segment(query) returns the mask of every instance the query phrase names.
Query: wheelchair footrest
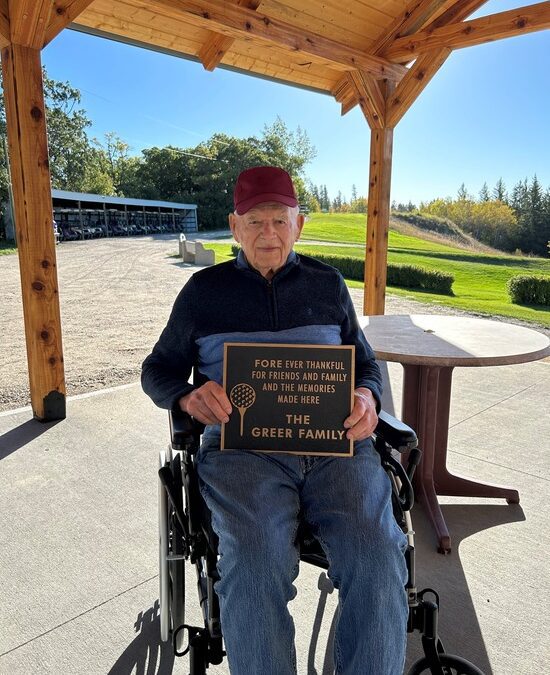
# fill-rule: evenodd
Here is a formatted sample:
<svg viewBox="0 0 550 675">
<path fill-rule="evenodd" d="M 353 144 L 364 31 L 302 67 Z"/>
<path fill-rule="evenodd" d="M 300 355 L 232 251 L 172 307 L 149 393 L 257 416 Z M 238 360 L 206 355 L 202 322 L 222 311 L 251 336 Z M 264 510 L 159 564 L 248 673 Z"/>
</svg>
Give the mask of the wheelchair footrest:
<svg viewBox="0 0 550 675">
<path fill-rule="evenodd" d="M 210 664 L 216 665 L 221 664 L 226 653 L 223 649 L 223 643 L 220 630 L 219 635 L 212 635 L 207 628 L 187 625 L 183 624 L 177 628 L 173 635 L 173 642 L 174 654 L 178 657 L 184 656 L 189 653 L 191 670 L 191 675 L 200 673 L 204 673 Z M 178 634 L 182 630 L 187 630 L 188 634 L 187 648 L 179 652 L 176 647 Z"/>
</svg>

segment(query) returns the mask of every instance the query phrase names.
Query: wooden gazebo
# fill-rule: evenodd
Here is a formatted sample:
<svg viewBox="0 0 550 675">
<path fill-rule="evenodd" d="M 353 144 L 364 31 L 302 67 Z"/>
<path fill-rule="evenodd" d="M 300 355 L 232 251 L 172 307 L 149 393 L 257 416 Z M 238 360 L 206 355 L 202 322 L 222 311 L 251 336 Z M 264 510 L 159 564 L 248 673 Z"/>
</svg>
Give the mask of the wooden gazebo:
<svg viewBox="0 0 550 675">
<path fill-rule="evenodd" d="M 22 289 L 31 396 L 34 417 L 44 421 L 65 418 L 65 385 L 59 304 L 41 62 L 41 49 L 67 27 L 197 60 L 208 70 L 221 66 L 334 95 L 344 114 L 359 104 L 371 129 L 371 140 L 366 253 L 364 314 L 384 314 L 393 129 L 453 50 L 550 27 L 550 1 L 471 20 L 466 19 L 485 2 L 476 0 L 215 0 L 0 0 L 0 35 L 10 161 Z"/>
</svg>

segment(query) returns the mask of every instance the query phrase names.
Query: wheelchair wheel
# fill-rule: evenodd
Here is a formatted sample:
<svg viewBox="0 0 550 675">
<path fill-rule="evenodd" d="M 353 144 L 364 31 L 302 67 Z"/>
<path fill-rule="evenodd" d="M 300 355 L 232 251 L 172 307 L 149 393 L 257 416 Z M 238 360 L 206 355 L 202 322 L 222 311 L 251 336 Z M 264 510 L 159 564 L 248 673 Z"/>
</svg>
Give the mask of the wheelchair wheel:
<svg viewBox="0 0 550 675">
<path fill-rule="evenodd" d="M 169 508 L 169 525 L 170 531 L 169 544 L 170 554 L 180 558 L 168 561 L 168 566 L 170 594 L 170 627 L 172 636 L 185 622 L 185 560 L 183 559 L 184 547 L 183 537 L 176 525 L 176 517 L 172 508 Z M 172 471 L 177 489 L 177 494 L 183 506 L 183 489 L 180 454 L 175 454 L 172 463 Z M 178 630 L 174 646 L 177 651 L 181 651 L 186 635 L 185 630 Z"/>
<path fill-rule="evenodd" d="M 439 670 L 433 671 L 440 675 L 485 675 L 482 671 L 473 664 L 461 657 L 449 654 L 440 654 L 439 657 L 441 666 Z M 420 675 L 423 673 L 432 673 L 427 656 L 415 662 L 408 672 L 408 675 Z"/>
</svg>

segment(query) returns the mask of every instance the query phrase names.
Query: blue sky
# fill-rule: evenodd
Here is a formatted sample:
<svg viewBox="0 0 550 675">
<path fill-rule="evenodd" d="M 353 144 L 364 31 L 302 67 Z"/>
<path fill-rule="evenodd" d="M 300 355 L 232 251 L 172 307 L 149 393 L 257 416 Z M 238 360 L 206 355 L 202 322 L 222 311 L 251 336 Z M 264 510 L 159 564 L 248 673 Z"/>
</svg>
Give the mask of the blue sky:
<svg viewBox="0 0 550 675">
<path fill-rule="evenodd" d="M 306 168 L 306 176 L 316 184 L 326 184 L 331 198 L 339 191 L 349 198 L 354 183 L 359 194 L 367 194 L 370 130 L 358 106 L 342 118 L 339 105 L 331 97 L 219 69 L 209 74 L 201 64 L 66 30 L 43 51 L 43 62 L 51 78 L 68 81 L 82 92 L 82 105 L 93 123 L 90 134 L 101 139 L 105 132 L 113 131 L 130 144 L 132 153 L 138 155 L 143 147 L 173 145 L 181 147 L 193 146 L 218 131 L 240 137 L 258 134 L 279 115 L 290 129 L 305 128 L 318 154 Z M 462 182 L 476 196 L 485 180 L 491 189 L 501 176 L 509 189 L 519 180 L 536 174 L 545 188 L 550 186 L 550 30 L 454 51 L 396 128 L 394 136 L 392 199 L 403 202 L 427 200 L 437 197 L 453 196 Z M 517 7 L 521 2 L 492 1 L 477 16 Z"/>
</svg>

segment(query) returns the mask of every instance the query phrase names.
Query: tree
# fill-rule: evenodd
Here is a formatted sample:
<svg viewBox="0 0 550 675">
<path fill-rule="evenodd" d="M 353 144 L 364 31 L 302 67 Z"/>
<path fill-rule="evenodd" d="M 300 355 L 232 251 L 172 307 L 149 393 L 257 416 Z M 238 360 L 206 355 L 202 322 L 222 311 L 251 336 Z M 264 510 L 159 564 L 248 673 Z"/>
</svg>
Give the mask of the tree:
<svg viewBox="0 0 550 675">
<path fill-rule="evenodd" d="M 48 140 L 49 162 L 52 184 L 54 188 L 77 191 L 100 191 L 107 194 L 113 194 L 113 186 L 108 176 L 103 173 L 105 167 L 101 155 L 96 152 L 88 138 L 87 129 L 92 125 L 84 110 L 80 107 L 81 99 L 80 92 L 69 83 L 57 81 L 48 77 L 47 72 L 43 68 L 43 78 Z M 8 165 L 4 144 L 0 144 L 0 200 L 4 205 L 8 200 Z M 3 94 L 0 94 L 0 132 L 5 139 L 6 133 L 6 120 Z M 0 71 L 0 85 L 2 84 Z"/>
<path fill-rule="evenodd" d="M 532 180 L 531 184 L 528 188 L 526 181 L 522 190 L 523 208 L 519 220 L 521 243 L 522 250 L 530 251 L 538 255 L 546 255 L 546 245 L 550 236 L 550 222 L 545 216 L 545 197 L 540 183 L 535 175 Z"/>
<path fill-rule="evenodd" d="M 471 199 L 468 193 L 464 183 L 463 182 L 458 190 L 457 196 L 459 201 L 467 201 Z"/>
<path fill-rule="evenodd" d="M 328 212 L 330 209 L 330 201 L 326 185 L 322 185 L 324 186 L 321 186 L 321 206 L 322 210 Z"/>
<path fill-rule="evenodd" d="M 349 210 L 353 213 L 367 213 L 367 198 L 360 196 L 350 203 Z"/>
<path fill-rule="evenodd" d="M 237 138 L 219 133 L 215 134 L 208 140 L 190 148 L 152 148 L 142 151 L 142 159 L 134 169 L 135 183 L 138 187 L 142 197 L 198 204 L 200 225 L 204 228 L 221 228 L 227 226 L 227 216 L 233 209 L 233 189 L 238 175 L 242 170 L 259 165 L 273 164 L 286 169 L 293 178 L 300 204 L 315 207 L 315 202 L 310 203 L 310 194 L 303 175 L 305 165 L 316 153 L 305 132 L 299 129 L 295 132 L 289 131 L 281 119 L 277 118 L 273 124 L 265 127 L 261 137 Z"/>
<path fill-rule="evenodd" d="M 354 184 L 352 185 L 351 194 L 351 203 L 355 202 L 356 201 L 358 197 L 356 185 Z"/>
<path fill-rule="evenodd" d="M 493 197 L 494 199 L 503 203 L 507 203 L 508 199 L 505 185 L 502 179 L 503 178 L 499 178 L 493 190 Z"/>
<path fill-rule="evenodd" d="M 475 202 L 471 200 L 452 200 L 448 198 L 434 200 L 428 204 L 421 205 L 421 210 L 443 218 L 447 218 L 482 242 L 503 250 L 513 250 L 517 247 L 518 235 L 518 222 L 515 214 L 509 206 L 499 201 Z"/>
<path fill-rule="evenodd" d="M 271 125 L 264 125 L 263 133 L 259 145 L 271 162 L 285 169 L 292 177 L 302 175 L 304 168 L 316 155 L 316 150 L 309 139 L 307 133 L 299 127 L 294 132 L 289 130 L 279 115 Z"/>
<path fill-rule="evenodd" d="M 116 191 L 109 173 L 107 160 L 104 153 L 100 150 L 92 147 L 89 152 L 89 156 L 85 166 L 85 170 L 78 190 L 82 192 L 106 195 L 115 195 Z"/>
<path fill-rule="evenodd" d="M 79 90 L 73 87 L 67 82 L 61 82 L 50 79 L 44 70 L 44 89 L 48 135 L 48 146 L 52 187 L 60 189 L 78 191 L 82 190 L 86 174 L 98 170 L 88 166 L 90 162 L 96 161 L 97 157 L 91 151 L 91 145 L 86 132 L 91 123 L 84 110 L 80 108 L 81 98 Z"/>
<path fill-rule="evenodd" d="M 484 182 L 482 187 L 479 193 L 479 197 L 481 202 L 486 202 L 490 201 L 490 197 L 488 187 L 486 182 Z"/>
<path fill-rule="evenodd" d="M 97 159 L 101 170 L 109 180 L 112 192 L 105 194 L 115 194 L 119 196 L 139 196 L 134 193 L 139 190 L 136 179 L 136 173 L 140 162 L 139 158 L 129 156 L 130 146 L 124 141 L 114 132 L 107 132 L 104 136 L 104 143 L 101 143 L 98 139 L 94 138 L 92 142 L 96 146 L 95 151 L 99 153 Z"/>
</svg>

